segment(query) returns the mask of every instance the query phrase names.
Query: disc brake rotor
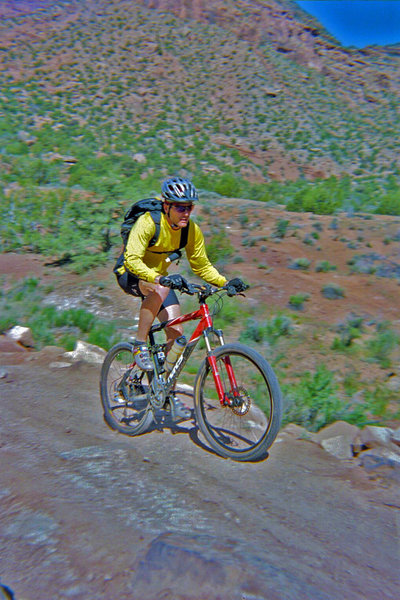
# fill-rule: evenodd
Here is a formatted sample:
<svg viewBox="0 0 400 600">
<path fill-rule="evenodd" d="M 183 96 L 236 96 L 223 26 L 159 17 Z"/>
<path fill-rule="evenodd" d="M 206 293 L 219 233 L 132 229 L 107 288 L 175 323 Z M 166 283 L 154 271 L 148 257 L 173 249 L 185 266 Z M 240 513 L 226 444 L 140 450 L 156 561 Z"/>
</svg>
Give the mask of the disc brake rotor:
<svg viewBox="0 0 400 600">
<path fill-rule="evenodd" d="M 240 394 L 239 398 L 235 397 L 235 401 L 239 400 L 240 404 L 229 406 L 233 413 L 239 416 L 243 416 L 249 412 L 251 404 L 251 399 L 244 387 L 240 386 L 238 390 Z"/>
</svg>

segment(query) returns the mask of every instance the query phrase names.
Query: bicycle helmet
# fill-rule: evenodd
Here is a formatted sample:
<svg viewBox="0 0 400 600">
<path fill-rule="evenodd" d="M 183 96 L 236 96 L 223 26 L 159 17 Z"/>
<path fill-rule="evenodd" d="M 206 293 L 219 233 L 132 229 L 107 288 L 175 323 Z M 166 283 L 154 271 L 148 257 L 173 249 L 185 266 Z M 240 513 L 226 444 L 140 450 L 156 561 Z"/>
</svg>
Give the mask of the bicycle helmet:
<svg viewBox="0 0 400 600">
<path fill-rule="evenodd" d="M 174 177 L 169 179 L 168 179 L 163 182 L 161 191 L 164 201 L 168 202 L 181 203 L 188 202 L 193 203 L 198 201 L 198 195 L 196 190 L 192 183 L 187 179 L 179 177 Z"/>
</svg>

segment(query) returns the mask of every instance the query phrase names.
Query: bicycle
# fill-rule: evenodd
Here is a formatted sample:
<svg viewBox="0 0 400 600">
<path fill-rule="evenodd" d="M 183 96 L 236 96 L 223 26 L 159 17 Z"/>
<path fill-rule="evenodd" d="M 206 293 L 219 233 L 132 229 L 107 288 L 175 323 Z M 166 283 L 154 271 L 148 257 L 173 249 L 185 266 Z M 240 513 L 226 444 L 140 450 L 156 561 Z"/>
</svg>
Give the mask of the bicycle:
<svg viewBox="0 0 400 600">
<path fill-rule="evenodd" d="M 185 293 L 198 296 L 199 309 L 171 320 L 152 325 L 148 338 L 148 346 L 154 365 L 154 371 L 144 372 L 137 367 L 133 358 L 133 345 L 129 342 L 120 342 L 113 346 L 106 355 L 101 371 L 100 390 L 105 422 L 113 429 L 125 434 L 135 436 L 146 432 L 165 410 L 180 374 L 201 338 L 205 341 L 206 355 L 198 371 L 194 385 L 194 412 L 198 427 L 213 450 L 221 456 L 240 461 L 257 460 L 267 455 L 267 451 L 275 439 L 279 430 L 282 416 L 282 400 L 278 381 L 270 365 L 257 351 L 240 343 L 225 343 L 222 330 L 213 328 L 213 314 L 206 300 L 214 295 L 219 296 L 214 306 L 221 307 L 223 295 L 236 295 L 235 291 L 227 288 L 215 288 L 208 284 L 202 285 L 189 283 Z M 181 355 L 169 373 L 165 368 L 165 343 L 156 343 L 155 334 L 163 330 L 167 325 L 182 324 L 191 321 L 199 321 Z"/>
</svg>

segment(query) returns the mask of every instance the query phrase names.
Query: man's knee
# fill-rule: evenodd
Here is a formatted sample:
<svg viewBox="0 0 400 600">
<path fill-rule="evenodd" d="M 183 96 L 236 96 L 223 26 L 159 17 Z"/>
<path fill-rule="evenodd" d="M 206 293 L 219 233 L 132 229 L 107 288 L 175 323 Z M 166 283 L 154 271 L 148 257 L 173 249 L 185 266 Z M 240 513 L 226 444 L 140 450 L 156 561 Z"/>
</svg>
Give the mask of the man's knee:
<svg viewBox="0 0 400 600">
<path fill-rule="evenodd" d="M 154 294 L 160 298 L 162 302 L 165 300 L 169 293 L 170 289 L 166 287 L 156 283 L 151 283 L 140 280 L 139 285 L 140 290 L 145 297 L 149 296 L 150 294 Z"/>
<path fill-rule="evenodd" d="M 175 339 L 183 335 L 183 327 L 180 325 L 176 325 L 174 326 L 165 328 L 166 332 L 166 335 L 168 339 Z"/>
</svg>

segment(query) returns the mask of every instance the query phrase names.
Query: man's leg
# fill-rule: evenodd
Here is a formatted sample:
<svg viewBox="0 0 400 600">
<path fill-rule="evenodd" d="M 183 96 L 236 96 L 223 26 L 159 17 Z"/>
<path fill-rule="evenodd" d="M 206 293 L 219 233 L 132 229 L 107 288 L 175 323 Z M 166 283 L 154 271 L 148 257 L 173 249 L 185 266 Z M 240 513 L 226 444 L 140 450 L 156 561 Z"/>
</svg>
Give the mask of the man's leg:
<svg viewBox="0 0 400 600">
<path fill-rule="evenodd" d="M 169 294 L 170 289 L 160 285 L 139 281 L 139 288 L 141 292 L 145 297 L 140 308 L 138 326 L 136 338 L 136 342 L 146 342 L 150 328 L 159 312 L 162 304 Z"/>
<path fill-rule="evenodd" d="M 138 281 L 138 285 L 139 291 L 143 298 L 142 304 L 139 313 L 138 327 L 133 353 L 136 363 L 141 370 L 148 371 L 152 371 L 154 367 L 152 362 L 146 342 L 149 331 L 160 309 L 163 302 L 167 296 L 170 290 L 164 286 L 157 284 L 148 283 L 143 281 Z"/>
<path fill-rule="evenodd" d="M 161 322 L 177 318 L 181 315 L 180 304 L 174 304 L 166 306 L 158 313 L 158 317 Z M 176 325 L 172 327 L 166 327 L 165 330 L 167 345 L 166 351 L 169 351 L 175 339 L 183 335 L 183 329 L 182 325 Z"/>
<path fill-rule="evenodd" d="M 191 411 L 177 396 L 174 387 L 169 398 L 171 405 L 172 417 L 173 421 L 176 421 L 184 419 L 189 419 L 191 416 Z M 176 302 L 176 296 L 174 295 L 168 297 L 164 304 L 164 308 L 159 312 L 158 317 L 160 322 L 173 319 L 179 317 L 181 314 L 180 305 L 175 303 L 169 305 L 169 302 Z M 175 339 L 183 335 L 183 329 L 182 325 L 176 325 L 172 327 L 166 327 L 165 331 L 167 339 L 167 352 L 169 351 Z"/>
</svg>

